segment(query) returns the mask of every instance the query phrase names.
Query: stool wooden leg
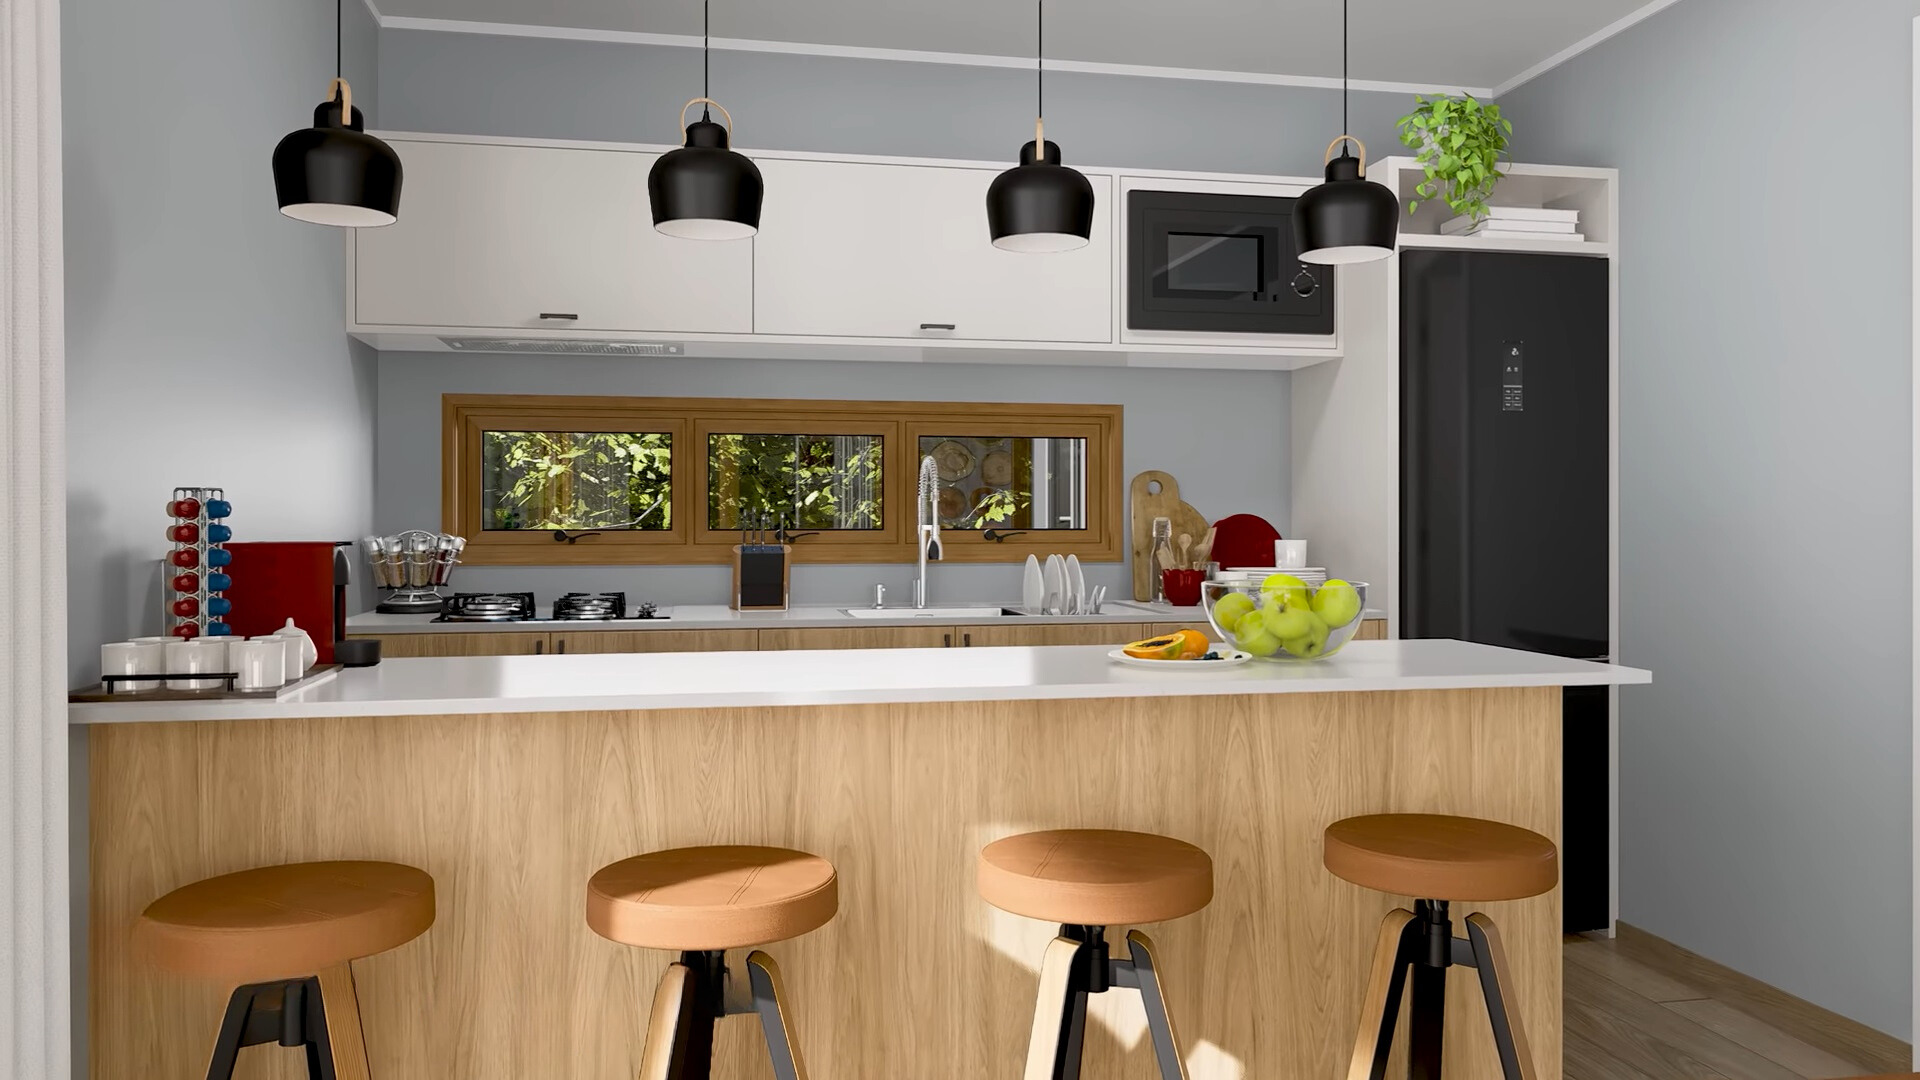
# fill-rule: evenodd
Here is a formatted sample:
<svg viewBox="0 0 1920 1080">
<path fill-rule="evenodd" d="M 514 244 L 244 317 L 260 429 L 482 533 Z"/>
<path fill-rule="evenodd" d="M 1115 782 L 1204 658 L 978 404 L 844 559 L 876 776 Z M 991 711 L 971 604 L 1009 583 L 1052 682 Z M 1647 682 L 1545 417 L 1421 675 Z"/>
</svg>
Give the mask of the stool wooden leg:
<svg viewBox="0 0 1920 1080">
<path fill-rule="evenodd" d="M 1156 1060 L 1162 1080 L 1188 1080 L 1169 1011 L 1166 1006 L 1152 941 L 1140 930 L 1130 930 L 1127 936 L 1130 956 L 1147 1018 Z"/>
<path fill-rule="evenodd" d="M 1395 908 L 1383 921 L 1377 942 L 1366 995 L 1362 1006 L 1353 1054 L 1350 1060 L 1348 1080 L 1384 1080 L 1405 983 L 1408 959 L 1404 945 L 1407 929 L 1414 919 L 1413 912 Z"/>
<path fill-rule="evenodd" d="M 317 979 L 324 1026 L 325 1047 L 316 1047 L 317 1040 L 309 1045 L 314 1054 L 330 1058 L 331 1080 L 370 1080 L 370 1069 L 367 1058 L 361 1017 L 354 980 L 350 965 L 343 964 L 320 972 Z"/>
<path fill-rule="evenodd" d="M 773 958 L 764 952 L 756 950 L 747 957 L 746 961 L 754 1008 L 759 1016 L 777 1080 L 807 1080 L 807 1072 L 797 1044 L 793 1039 L 783 1001 L 785 994 L 780 972 Z"/>
<path fill-rule="evenodd" d="M 1511 1008 L 1513 986 L 1500 934 L 1494 923 L 1483 914 L 1475 913 L 1466 918 L 1468 936 L 1475 958 L 1496 1044 L 1500 1054 L 1505 1080 L 1535 1080 L 1535 1068 L 1521 1019 Z"/>
<path fill-rule="evenodd" d="M 1056 937 L 1047 946 L 1040 971 L 1038 997 L 1024 1080 L 1076 1080 L 1079 1073 L 1086 1007 L 1086 994 L 1075 977 L 1084 945 L 1067 937 Z"/>
<path fill-rule="evenodd" d="M 683 1070 L 684 1049 L 695 1001 L 692 985 L 692 971 L 685 965 L 677 963 L 668 966 L 656 989 L 637 1080 L 679 1080 Z"/>
</svg>

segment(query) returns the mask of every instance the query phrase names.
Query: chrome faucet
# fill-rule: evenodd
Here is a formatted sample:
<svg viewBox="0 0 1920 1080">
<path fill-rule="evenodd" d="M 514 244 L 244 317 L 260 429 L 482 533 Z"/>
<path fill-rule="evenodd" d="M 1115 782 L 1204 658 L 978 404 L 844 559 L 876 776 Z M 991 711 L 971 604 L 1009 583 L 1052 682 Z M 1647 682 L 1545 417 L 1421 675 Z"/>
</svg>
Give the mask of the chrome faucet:
<svg viewBox="0 0 1920 1080">
<path fill-rule="evenodd" d="M 918 569 L 913 598 L 914 609 L 927 608 L 927 566 L 930 561 L 941 561 L 942 549 L 939 532 L 939 482 L 938 463 L 928 454 L 920 463 L 916 506 L 918 523 L 917 535 Z"/>
</svg>

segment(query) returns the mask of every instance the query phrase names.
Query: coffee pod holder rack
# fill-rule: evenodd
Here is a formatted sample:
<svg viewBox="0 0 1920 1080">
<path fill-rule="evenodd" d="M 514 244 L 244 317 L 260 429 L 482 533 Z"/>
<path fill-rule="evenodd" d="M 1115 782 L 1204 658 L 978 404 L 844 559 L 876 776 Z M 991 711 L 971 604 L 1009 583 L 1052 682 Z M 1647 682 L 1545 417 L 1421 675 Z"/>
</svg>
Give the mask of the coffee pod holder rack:
<svg viewBox="0 0 1920 1080">
<path fill-rule="evenodd" d="M 452 571 L 459 563 L 466 541 L 461 537 L 422 530 L 409 530 L 390 536 L 369 536 L 361 541 L 362 550 L 369 563 L 377 587 L 386 591 L 386 596 L 376 606 L 376 612 L 387 614 L 438 614 L 443 610 L 444 598 L 438 589 L 449 584 Z"/>
<path fill-rule="evenodd" d="M 172 545 L 165 558 L 167 580 L 163 593 L 163 628 L 167 636 L 187 639 L 230 636 L 232 632 L 226 620 L 233 607 L 224 593 L 230 585 L 231 552 L 224 546 L 232 539 L 232 528 L 225 523 L 233 511 L 221 487 L 175 487 L 166 509 L 171 521 L 164 532 Z"/>
</svg>

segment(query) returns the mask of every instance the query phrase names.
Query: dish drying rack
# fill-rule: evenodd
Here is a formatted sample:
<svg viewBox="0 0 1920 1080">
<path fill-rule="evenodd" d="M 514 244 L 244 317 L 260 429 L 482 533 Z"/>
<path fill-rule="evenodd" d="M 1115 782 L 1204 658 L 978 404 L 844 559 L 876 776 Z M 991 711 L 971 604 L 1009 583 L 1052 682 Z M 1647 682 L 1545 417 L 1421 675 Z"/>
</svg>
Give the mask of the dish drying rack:
<svg viewBox="0 0 1920 1080">
<path fill-rule="evenodd" d="M 363 538 L 360 545 L 368 561 L 377 587 L 388 591 L 388 595 L 375 607 L 377 612 L 389 614 L 438 614 L 446 601 L 437 589 L 447 586 L 466 544 L 464 537 L 421 530 L 409 530 L 391 536 Z"/>
</svg>

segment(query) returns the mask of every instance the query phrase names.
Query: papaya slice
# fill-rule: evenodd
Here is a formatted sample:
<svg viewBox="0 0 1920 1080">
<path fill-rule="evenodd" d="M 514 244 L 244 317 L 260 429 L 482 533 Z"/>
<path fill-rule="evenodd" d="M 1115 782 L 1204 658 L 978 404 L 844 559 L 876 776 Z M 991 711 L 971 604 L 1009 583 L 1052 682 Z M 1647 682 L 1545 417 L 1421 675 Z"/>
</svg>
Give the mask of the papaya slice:
<svg viewBox="0 0 1920 1080">
<path fill-rule="evenodd" d="M 1204 633 L 1191 629 L 1183 629 L 1173 633 L 1132 643 L 1123 647 L 1123 651 L 1129 656 L 1142 659 L 1163 660 L 1190 660 L 1202 658 L 1210 651 L 1211 643 Z"/>
</svg>

